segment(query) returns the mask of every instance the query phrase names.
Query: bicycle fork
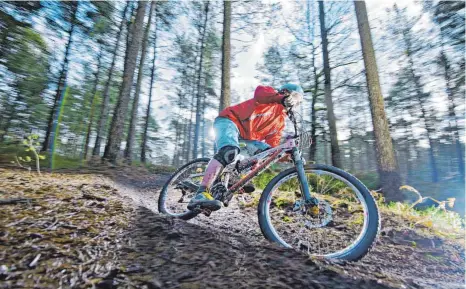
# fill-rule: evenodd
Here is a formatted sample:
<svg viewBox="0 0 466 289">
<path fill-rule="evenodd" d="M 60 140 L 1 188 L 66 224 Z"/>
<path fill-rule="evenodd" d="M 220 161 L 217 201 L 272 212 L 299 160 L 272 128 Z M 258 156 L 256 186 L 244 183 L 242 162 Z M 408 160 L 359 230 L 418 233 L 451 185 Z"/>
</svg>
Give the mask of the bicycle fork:
<svg viewBox="0 0 466 289">
<path fill-rule="evenodd" d="M 309 189 L 309 185 L 305 173 L 303 160 L 300 152 L 295 146 L 292 150 L 292 154 L 295 165 L 297 171 L 298 177 L 301 187 L 301 191 L 304 196 L 304 200 L 306 205 L 310 205 L 314 206 L 318 204 L 318 200 L 314 197 L 312 197 Z"/>
</svg>

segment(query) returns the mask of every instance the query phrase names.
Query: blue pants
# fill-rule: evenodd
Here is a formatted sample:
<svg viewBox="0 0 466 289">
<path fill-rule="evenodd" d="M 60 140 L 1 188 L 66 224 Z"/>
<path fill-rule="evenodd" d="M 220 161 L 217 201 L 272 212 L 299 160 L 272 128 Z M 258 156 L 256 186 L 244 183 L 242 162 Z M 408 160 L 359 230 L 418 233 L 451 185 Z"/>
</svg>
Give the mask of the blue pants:
<svg viewBox="0 0 466 289">
<path fill-rule="evenodd" d="M 221 117 L 217 117 L 215 120 L 213 125 L 215 133 L 215 144 L 216 146 L 215 151 L 217 151 L 223 147 L 228 146 L 234 146 L 241 149 L 240 142 L 246 144 L 246 148 L 249 154 L 252 155 L 258 150 L 264 150 L 271 147 L 269 145 L 263 142 L 255 140 L 247 140 L 241 139 L 239 131 L 235 123 L 229 119 Z"/>
</svg>

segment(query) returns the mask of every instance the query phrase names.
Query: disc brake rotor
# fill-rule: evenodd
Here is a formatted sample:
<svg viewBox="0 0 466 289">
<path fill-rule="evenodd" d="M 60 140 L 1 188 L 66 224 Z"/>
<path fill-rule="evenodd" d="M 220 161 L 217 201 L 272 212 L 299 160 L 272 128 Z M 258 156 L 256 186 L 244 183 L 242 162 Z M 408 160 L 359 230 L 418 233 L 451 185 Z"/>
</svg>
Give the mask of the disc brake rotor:
<svg viewBox="0 0 466 289">
<path fill-rule="evenodd" d="M 319 200 L 319 203 L 316 205 L 302 205 L 299 211 L 300 211 L 304 218 L 304 224 L 308 229 L 319 228 L 324 227 L 332 221 L 332 210 L 330 205 L 327 201 L 323 200 Z M 297 206 L 295 203 L 295 207 Z"/>
</svg>

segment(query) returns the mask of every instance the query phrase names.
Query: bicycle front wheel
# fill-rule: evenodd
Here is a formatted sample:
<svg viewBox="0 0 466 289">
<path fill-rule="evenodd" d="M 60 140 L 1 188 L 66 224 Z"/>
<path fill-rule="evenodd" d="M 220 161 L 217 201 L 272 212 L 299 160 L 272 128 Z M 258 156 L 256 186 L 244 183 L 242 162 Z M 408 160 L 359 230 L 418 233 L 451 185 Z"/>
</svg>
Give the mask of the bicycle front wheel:
<svg viewBox="0 0 466 289">
<path fill-rule="evenodd" d="M 374 244 L 380 228 L 380 218 L 376 203 L 369 191 L 358 179 L 346 172 L 335 167 L 323 165 L 311 165 L 304 168 L 311 194 L 319 201 L 317 205 L 309 205 L 304 202 L 296 169 L 292 168 L 284 171 L 271 180 L 264 190 L 261 196 L 258 209 L 259 224 L 263 234 L 268 240 L 275 242 L 285 247 L 293 248 L 315 256 L 352 261 L 358 260 L 366 254 Z"/>
</svg>

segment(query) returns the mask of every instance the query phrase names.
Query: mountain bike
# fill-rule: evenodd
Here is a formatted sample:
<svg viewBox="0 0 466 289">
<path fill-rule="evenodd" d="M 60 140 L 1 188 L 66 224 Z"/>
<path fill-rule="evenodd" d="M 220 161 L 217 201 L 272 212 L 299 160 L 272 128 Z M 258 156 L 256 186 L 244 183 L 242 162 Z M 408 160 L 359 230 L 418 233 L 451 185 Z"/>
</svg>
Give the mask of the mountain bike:
<svg viewBox="0 0 466 289">
<path fill-rule="evenodd" d="M 235 193 L 245 193 L 246 185 L 272 165 L 285 156 L 290 155 L 294 166 L 279 173 L 262 189 L 258 205 L 258 218 L 261 231 L 265 238 L 282 246 L 299 250 L 313 256 L 354 261 L 363 257 L 375 243 L 380 227 L 380 218 L 377 204 L 368 189 L 354 176 L 338 168 L 329 165 L 311 164 L 306 165 L 302 153 L 303 149 L 310 146 L 312 140 L 307 132 L 299 130 L 296 117 L 297 112 L 290 110 L 286 113 L 294 126 L 294 135 L 290 136 L 280 145 L 228 165 L 210 189 L 211 195 L 227 206 Z M 159 211 L 164 214 L 185 220 L 191 219 L 202 213 L 210 216 L 210 211 L 188 210 L 187 205 L 197 190 L 210 158 L 197 158 L 179 168 L 167 181 L 161 191 L 158 202 Z"/>
</svg>

